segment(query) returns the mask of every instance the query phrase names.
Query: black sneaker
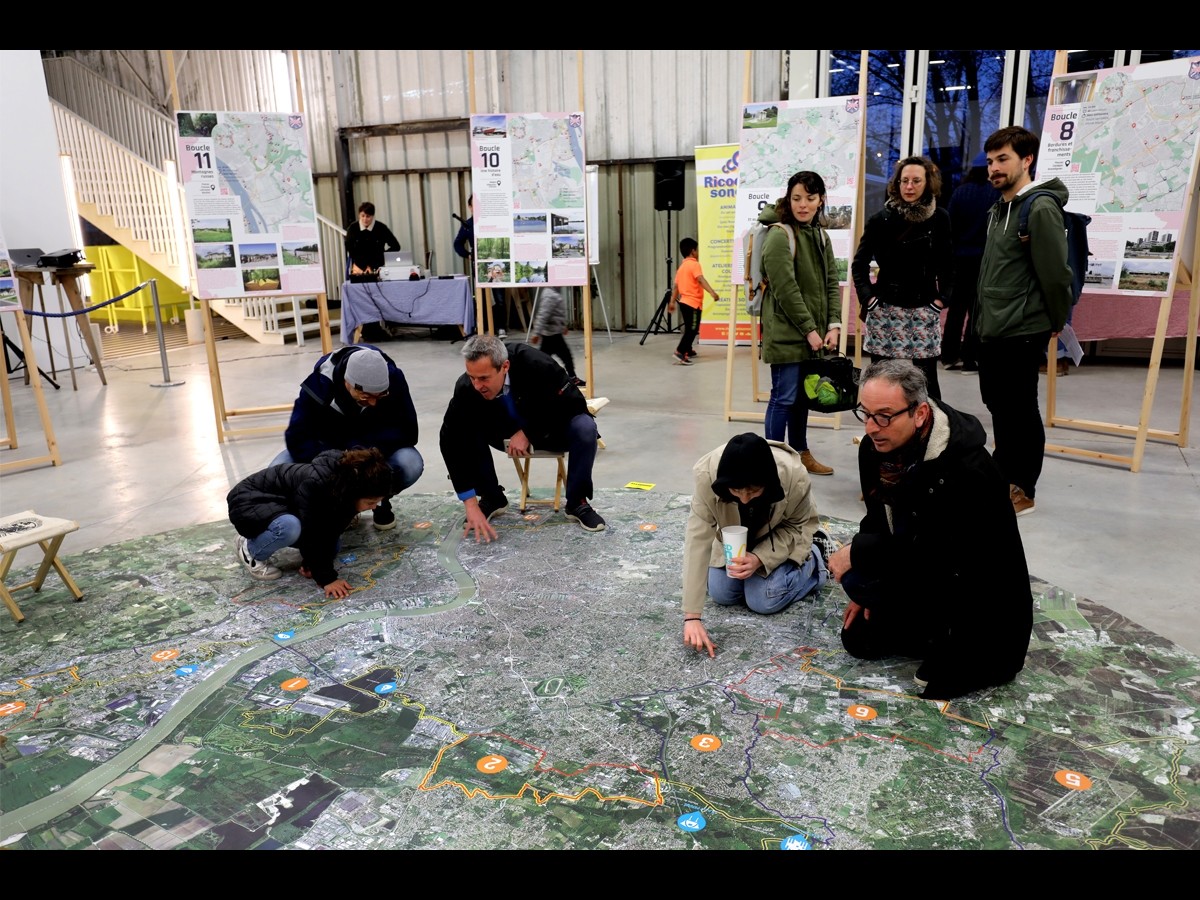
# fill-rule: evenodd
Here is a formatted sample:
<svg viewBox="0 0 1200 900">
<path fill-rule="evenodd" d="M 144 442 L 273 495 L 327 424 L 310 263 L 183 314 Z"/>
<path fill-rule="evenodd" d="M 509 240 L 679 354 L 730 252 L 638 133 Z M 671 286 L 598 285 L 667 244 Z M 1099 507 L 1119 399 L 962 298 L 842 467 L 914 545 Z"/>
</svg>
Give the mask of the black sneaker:
<svg viewBox="0 0 1200 900">
<path fill-rule="evenodd" d="M 508 499 L 502 492 L 490 498 L 481 496 L 479 498 L 479 507 L 484 514 L 486 519 L 490 521 L 494 516 L 499 514 L 505 510 L 508 506 Z"/>
<path fill-rule="evenodd" d="M 822 529 L 818 528 L 814 534 L 812 544 L 820 551 L 827 568 L 831 556 L 838 550 L 840 545 Z"/>
<path fill-rule="evenodd" d="M 569 379 L 571 383 L 580 388 L 586 387 L 586 381 L 582 379 L 577 376 L 573 375 Z"/>
<path fill-rule="evenodd" d="M 606 527 L 605 521 L 591 506 L 586 500 L 575 506 L 566 508 L 566 517 L 577 521 L 583 529 L 592 532 L 604 531 Z"/>
<path fill-rule="evenodd" d="M 384 499 L 373 511 L 373 524 L 376 529 L 382 531 L 393 529 L 396 524 L 395 516 L 388 499 Z"/>
</svg>

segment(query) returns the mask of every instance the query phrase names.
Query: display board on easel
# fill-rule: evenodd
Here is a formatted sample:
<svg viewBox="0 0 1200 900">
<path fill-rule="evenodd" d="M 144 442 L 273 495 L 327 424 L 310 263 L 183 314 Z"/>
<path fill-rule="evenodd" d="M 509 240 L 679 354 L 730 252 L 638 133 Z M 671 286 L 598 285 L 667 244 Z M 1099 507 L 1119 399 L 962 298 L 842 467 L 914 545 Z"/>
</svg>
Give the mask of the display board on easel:
<svg viewBox="0 0 1200 900">
<path fill-rule="evenodd" d="M 201 300 L 226 299 L 277 298 L 317 295 L 323 353 L 332 350 L 307 135 L 303 113 L 177 111 L 179 169 L 185 200 L 194 292 Z M 228 428 L 229 417 L 290 411 L 292 403 L 232 410 L 225 406 L 211 324 L 207 314 L 203 318 L 219 442 L 232 435 L 282 431 L 283 424 L 236 430 Z"/>
<path fill-rule="evenodd" d="M 575 51 L 579 112 L 476 115 L 474 80 L 474 51 L 468 51 L 468 96 L 471 115 L 471 149 L 475 245 L 477 323 L 485 322 L 481 291 L 488 285 L 502 286 L 535 283 L 534 274 L 543 275 L 542 284 L 582 287 L 586 381 L 585 396 L 594 397 L 591 296 L 588 242 L 593 238 L 588 223 L 583 104 L 583 50 Z M 492 330 L 490 302 L 487 313 L 488 330 Z"/>
<path fill-rule="evenodd" d="M 749 103 L 743 105 L 731 278 L 733 285 L 744 286 L 742 235 L 756 223 L 761 210 L 785 195 L 788 178 L 800 169 L 819 172 L 827 186 L 826 225 L 832 241 L 843 290 L 843 325 L 848 311 L 848 264 L 853 252 L 861 196 L 863 129 L 865 113 L 861 95 L 819 99 Z M 738 324 L 736 287 L 729 311 L 725 414 L 727 420 L 763 421 L 762 411 L 736 412 L 732 406 L 733 369 L 735 361 L 734 344 L 738 337 L 752 338 L 754 323 Z M 755 402 L 766 398 L 759 397 L 757 353 L 750 353 L 751 392 Z M 830 417 L 810 417 L 811 422 L 825 421 L 840 427 L 840 413 Z M 844 350 L 847 330 L 843 326 L 841 341 Z"/>
<path fill-rule="evenodd" d="M 1126 425 L 1060 417 L 1056 413 L 1057 389 L 1054 367 L 1049 367 L 1046 424 L 1135 437 L 1134 453 L 1124 456 L 1047 443 L 1046 451 L 1127 464 L 1134 473 L 1140 469 L 1146 441 L 1151 438 L 1186 446 L 1195 353 L 1198 304 L 1197 283 L 1192 285 L 1180 426 L 1176 432 L 1148 428 L 1174 291 L 1181 271 L 1192 272 L 1200 241 L 1196 239 L 1197 160 L 1200 156 L 1200 57 L 1086 72 L 1066 73 L 1066 51 L 1058 51 L 1040 143 L 1037 178 L 1059 177 L 1070 191 L 1067 209 L 1093 217 L 1087 233 L 1092 254 L 1085 279 L 1085 292 L 1137 298 L 1160 296 L 1160 310 L 1138 425 Z"/>
</svg>

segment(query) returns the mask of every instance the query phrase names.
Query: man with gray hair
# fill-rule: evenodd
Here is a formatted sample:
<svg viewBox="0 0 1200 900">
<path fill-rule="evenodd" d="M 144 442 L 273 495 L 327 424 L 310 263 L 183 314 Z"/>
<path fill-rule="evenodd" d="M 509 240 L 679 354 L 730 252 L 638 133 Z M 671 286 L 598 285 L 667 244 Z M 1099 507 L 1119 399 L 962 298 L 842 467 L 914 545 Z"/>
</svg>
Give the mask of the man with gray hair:
<svg viewBox="0 0 1200 900">
<path fill-rule="evenodd" d="M 593 493 L 592 471 L 597 449 L 598 431 L 585 399 L 563 368 L 551 356 L 521 342 L 504 343 L 492 335 L 476 334 L 467 340 L 462 348 L 466 371 L 455 384 L 454 394 L 446 410 L 440 434 L 441 449 L 453 487 L 466 509 L 465 533 L 474 532 L 475 540 L 488 542 L 497 536 L 489 520 L 508 506 L 503 487 L 499 486 L 489 446 L 505 452 L 511 457 L 528 457 L 534 448 L 567 452 L 566 515 L 588 531 L 603 531 L 607 524 L 588 502 Z"/>
<path fill-rule="evenodd" d="M 976 418 L 929 398 L 924 374 L 907 360 L 884 360 L 868 366 L 861 375 L 856 417 L 865 424 L 866 439 L 859 446 L 860 481 L 867 511 L 853 540 L 832 554 L 828 569 L 849 596 L 841 636 L 846 651 L 861 660 L 907 655 L 922 660 L 913 678 L 927 699 L 947 699 L 1012 680 L 1023 667 L 1032 627 L 1032 598 L 1026 562 L 1007 481 L 987 451 L 985 430 Z"/>
</svg>

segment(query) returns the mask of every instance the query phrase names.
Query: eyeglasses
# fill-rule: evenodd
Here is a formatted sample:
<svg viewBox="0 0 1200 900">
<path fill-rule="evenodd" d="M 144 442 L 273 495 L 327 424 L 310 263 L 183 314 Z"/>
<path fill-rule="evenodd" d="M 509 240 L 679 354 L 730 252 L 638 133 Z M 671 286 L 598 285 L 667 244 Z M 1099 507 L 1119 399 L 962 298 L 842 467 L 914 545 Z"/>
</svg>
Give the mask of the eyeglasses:
<svg viewBox="0 0 1200 900">
<path fill-rule="evenodd" d="M 853 413 L 857 419 L 865 424 L 869 421 L 874 422 L 879 428 L 886 428 L 891 424 L 892 420 L 907 413 L 911 413 L 916 408 L 918 404 L 914 402 L 904 409 L 895 413 L 869 413 L 861 407 L 854 408 Z"/>
</svg>

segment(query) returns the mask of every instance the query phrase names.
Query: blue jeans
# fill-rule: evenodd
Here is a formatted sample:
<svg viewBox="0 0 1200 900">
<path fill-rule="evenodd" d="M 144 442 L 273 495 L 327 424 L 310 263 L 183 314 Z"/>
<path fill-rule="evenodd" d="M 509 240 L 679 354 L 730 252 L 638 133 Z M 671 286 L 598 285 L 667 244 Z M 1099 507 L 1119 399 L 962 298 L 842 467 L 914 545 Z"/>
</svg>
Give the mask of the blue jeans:
<svg viewBox="0 0 1200 900">
<path fill-rule="evenodd" d="M 724 567 L 709 567 L 708 593 L 718 605 L 726 606 L 744 603 L 751 611 L 767 615 L 780 612 L 791 604 L 820 589 L 828 580 L 828 571 L 819 550 L 814 545 L 807 560 L 801 566 L 791 560 L 786 560 L 766 577 L 756 574 L 745 580 L 728 577 Z"/>
<path fill-rule="evenodd" d="M 267 561 L 277 550 L 294 545 L 299 540 L 301 533 L 301 522 L 295 515 L 285 513 L 275 518 L 263 533 L 252 539 L 248 539 L 247 548 L 253 558 L 259 561 Z"/>
<path fill-rule="evenodd" d="M 405 447 L 399 449 L 386 460 L 393 473 L 392 496 L 401 492 L 416 482 L 422 474 L 424 466 L 423 459 L 415 447 Z M 268 467 L 297 462 L 286 448 L 270 462 Z"/>
<path fill-rule="evenodd" d="M 807 431 L 808 410 L 806 405 L 797 402 L 801 388 L 802 363 L 771 364 L 771 392 L 765 415 L 765 438 L 781 442 L 786 441 L 797 451 L 808 450 Z"/>
</svg>

